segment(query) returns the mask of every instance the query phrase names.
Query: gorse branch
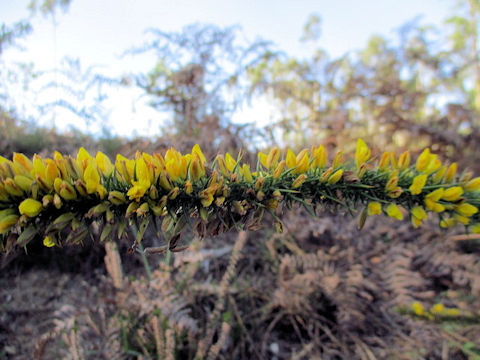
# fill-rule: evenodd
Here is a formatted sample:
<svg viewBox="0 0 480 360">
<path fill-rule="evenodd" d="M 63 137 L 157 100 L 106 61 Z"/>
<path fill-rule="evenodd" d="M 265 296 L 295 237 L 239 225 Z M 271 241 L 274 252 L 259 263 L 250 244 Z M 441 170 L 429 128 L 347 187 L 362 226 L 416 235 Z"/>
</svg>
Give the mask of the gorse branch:
<svg viewBox="0 0 480 360">
<path fill-rule="evenodd" d="M 400 221 L 408 214 L 414 226 L 420 226 L 431 213 L 438 213 L 441 228 L 463 223 L 471 232 L 480 233 L 480 177 L 473 178 L 469 171 L 457 176 L 457 164 L 443 165 L 436 155 L 425 149 L 412 165 L 409 151 L 398 156 L 386 151 L 378 161 L 372 161 L 369 147 L 360 138 L 353 159 L 345 159 L 341 151 L 336 154 L 332 163 L 328 163 L 325 147 L 320 146 L 295 154 L 289 149 L 283 158 L 278 147 L 267 153 L 258 153 L 258 160 L 255 170 L 242 161 L 241 155 L 235 158 L 229 154 L 218 155 L 210 165 L 197 144 L 190 153 L 184 155 L 172 148 L 163 155 L 138 152 L 133 160 L 118 155 L 114 164 L 101 151 L 94 157 L 81 147 L 76 158 L 55 152 L 53 158 L 43 158 L 37 155 L 30 159 L 16 152 L 11 160 L 0 157 L 0 238 L 3 252 L 16 245 L 25 246 L 36 238 L 43 239 L 44 246 L 49 246 L 81 243 L 90 232 L 90 225 L 94 222 L 104 223 L 100 240 L 120 238 L 129 225 L 136 227 L 136 243 L 141 241 L 149 224 L 159 222 L 168 242 L 165 250 L 178 250 L 177 245 L 182 233 L 189 224 L 199 236 L 216 235 L 234 228 L 254 230 L 260 227 L 265 213 L 270 213 L 279 232 L 284 228 L 278 215 L 282 206 L 301 205 L 314 215 L 319 206 L 335 209 L 343 208 L 352 213 L 357 209 L 362 209 L 359 216 L 359 228 L 363 227 L 367 217 L 383 213 Z"/>
</svg>

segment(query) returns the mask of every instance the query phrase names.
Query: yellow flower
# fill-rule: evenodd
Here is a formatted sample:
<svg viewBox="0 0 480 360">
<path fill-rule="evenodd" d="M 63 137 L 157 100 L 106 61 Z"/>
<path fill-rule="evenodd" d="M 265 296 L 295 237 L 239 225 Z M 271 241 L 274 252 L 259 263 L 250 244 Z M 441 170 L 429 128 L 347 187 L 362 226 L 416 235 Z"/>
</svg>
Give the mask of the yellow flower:
<svg viewBox="0 0 480 360">
<path fill-rule="evenodd" d="M 411 309 L 416 315 L 420 316 L 424 314 L 424 309 L 422 305 L 418 302 L 414 302 L 411 306 Z"/>
<path fill-rule="evenodd" d="M 451 202 L 455 201 L 459 199 L 463 193 L 463 191 L 462 187 L 456 186 L 457 187 L 452 187 L 445 190 L 444 193 L 441 198 L 442 200 L 451 201 Z"/>
<path fill-rule="evenodd" d="M 439 201 L 442 197 L 444 193 L 444 189 L 442 188 L 440 188 L 426 195 L 426 199 L 428 199 L 437 202 L 435 201 Z"/>
<path fill-rule="evenodd" d="M 229 172 L 232 172 L 235 167 L 237 163 L 237 161 L 227 152 L 225 156 L 225 161 L 227 168 Z"/>
<path fill-rule="evenodd" d="M 455 220 L 457 220 L 457 222 L 459 222 L 464 225 L 468 225 L 469 223 L 469 218 L 465 216 L 461 215 L 457 213 L 456 213 L 452 216 L 454 216 Z"/>
<path fill-rule="evenodd" d="M 242 167 L 244 180 L 248 183 L 252 183 L 253 182 L 253 178 L 250 170 L 250 166 L 247 164 L 243 164 L 243 166 Z"/>
<path fill-rule="evenodd" d="M 339 167 L 342 164 L 343 160 L 343 151 L 339 150 L 341 151 L 338 151 L 333 160 L 332 167 L 335 169 Z"/>
<path fill-rule="evenodd" d="M 384 170 L 388 167 L 390 159 L 390 154 L 389 152 L 385 152 L 383 153 L 378 165 L 379 170 L 383 171 Z"/>
<path fill-rule="evenodd" d="M 440 225 L 443 228 L 449 228 L 456 225 L 458 221 L 453 218 L 446 218 L 443 220 L 441 220 Z"/>
<path fill-rule="evenodd" d="M 280 152 L 279 148 L 277 147 L 276 147 L 272 149 L 271 150 L 268 155 L 266 162 L 266 168 L 268 169 L 275 168 L 277 165 L 279 160 Z"/>
<path fill-rule="evenodd" d="M 85 149 L 86 148 L 82 147 L 78 150 L 77 156 L 77 160 L 83 171 L 84 171 L 93 158 L 92 157 Z"/>
<path fill-rule="evenodd" d="M 106 176 L 110 176 L 114 169 L 114 167 L 110 160 L 106 155 L 99 151 L 100 152 L 97 152 L 96 158 L 95 158 L 97 166 L 101 173 Z"/>
<path fill-rule="evenodd" d="M 449 167 L 447 171 L 445 176 L 445 180 L 447 183 L 451 183 L 454 179 L 457 171 L 457 163 L 452 163 Z"/>
<path fill-rule="evenodd" d="M 433 305 L 430 311 L 433 314 L 441 315 L 445 311 L 445 307 L 444 305 L 439 303 L 440 304 L 437 304 Z"/>
<path fill-rule="evenodd" d="M 34 217 L 38 215 L 41 212 L 42 208 L 42 203 L 36 200 L 29 198 L 21 202 L 19 206 L 19 210 L 20 214 L 25 215 L 28 217 Z"/>
<path fill-rule="evenodd" d="M 296 167 L 294 171 L 293 172 L 298 174 L 307 172 L 309 168 L 309 158 L 308 154 L 306 150 L 304 150 L 297 156 L 296 161 Z M 301 156 L 302 157 L 300 159 L 299 156 Z M 303 156 L 300 155 L 302 155 L 303 152 Z"/>
<path fill-rule="evenodd" d="M 382 210 L 381 208 L 381 204 L 378 202 L 369 202 L 368 205 L 368 215 L 371 216 L 376 215 L 380 215 Z"/>
<path fill-rule="evenodd" d="M 47 247 L 51 247 L 55 246 L 55 244 L 50 237 L 51 236 L 46 236 L 43 241 L 43 245 Z"/>
<path fill-rule="evenodd" d="M 441 204 L 440 204 L 433 200 L 426 198 L 424 201 L 424 203 L 427 209 L 431 210 L 438 213 L 445 211 L 445 207 Z"/>
<path fill-rule="evenodd" d="M 461 204 L 455 208 L 455 211 L 461 215 L 467 217 L 469 217 L 477 213 L 478 212 L 478 208 L 472 205 L 467 203 L 462 203 L 464 204 Z"/>
<path fill-rule="evenodd" d="M 87 192 L 89 194 L 93 194 L 97 189 L 98 185 L 100 185 L 100 176 L 93 162 L 91 162 L 86 166 L 83 177 L 86 184 Z"/>
<path fill-rule="evenodd" d="M 230 176 L 229 175 L 229 174 L 225 160 L 223 156 L 221 155 L 217 155 L 216 160 L 218 166 L 221 174 L 226 177 Z"/>
<path fill-rule="evenodd" d="M 441 182 L 444 177 L 447 170 L 447 168 L 446 166 L 442 166 L 439 170 L 435 172 L 434 176 L 433 174 L 433 179 L 434 183 L 438 183 Z"/>
<path fill-rule="evenodd" d="M 426 148 L 419 156 L 417 159 L 416 166 L 416 170 L 420 172 L 422 172 L 427 169 L 432 159 L 432 155 L 429 148 Z"/>
<path fill-rule="evenodd" d="M 190 164 L 190 168 L 189 170 L 190 176 L 193 181 L 194 182 L 198 182 L 205 174 L 205 168 L 203 164 L 202 163 L 201 159 L 198 154 L 193 154 L 193 159 Z"/>
<path fill-rule="evenodd" d="M 34 181 L 30 178 L 26 176 L 21 175 L 17 175 L 14 177 L 14 181 L 17 186 L 21 188 L 24 192 L 28 192 L 30 189 L 33 182 Z"/>
<path fill-rule="evenodd" d="M 280 177 L 283 173 L 284 169 L 286 165 L 286 164 L 285 160 L 282 160 L 275 169 L 273 173 L 273 178 L 276 179 L 280 178 Z"/>
<path fill-rule="evenodd" d="M 197 144 L 195 145 L 194 145 L 191 152 L 192 153 L 192 157 L 195 153 L 200 159 L 202 164 L 204 165 L 206 163 L 206 159 L 199 145 Z"/>
<path fill-rule="evenodd" d="M 476 234 L 480 234 L 480 223 L 475 223 L 477 224 L 472 225 L 471 228 L 472 233 Z"/>
<path fill-rule="evenodd" d="M 304 183 L 307 178 L 307 175 L 305 174 L 301 174 L 293 181 L 292 185 L 292 189 L 295 189 L 299 187 Z"/>
<path fill-rule="evenodd" d="M 33 168 L 33 165 L 31 161 L 23 154 L 18 153 L 14 153 L 13 156 L 13 166 L 17 174 L 22 175 L 29 176 Z"/>
<path fill-rule="evenodd" d="M 394 218 L 398 220 L 403 220 L 403 215 L 397 205 L 393 203 L 392 203 L 387 206 L 386 211 L 388 216 Z"/>
<path fill-rule="evenodd" d="M 12 226 L 16 224 L 18 219 L 18 215 L 12 214 L 10 215 L 8 215 L 1 217 L 0 222 L 0 234 L 4 234 L 10 230 Z"/>
<path fill-rule="evenodd" d="M 433 154 L 432 153 L 430 160 L 430 161 L 426 169 L 424 169 L 424 172 L 428 174 L 430 174 L 434 172 L 439 169 L 442 165 L 441 161 L 438 159 L 437 155 Z"/>
<path fill-rule="evenodd" d="M 258 152 L 258 154 L 257 155 L 260 162 L 265 168 L 269 168 L 267 166 L 267 161 L 268 155 L 262 152 Z"/>
<path fill-rule="evenodd" d="M 465 190 L 468 191 L 479 191 L 480 189 L 480 177 L 476 177 L 468 182 L 465 186 Z"/>
<path fill-rule="evenodd" d="M 388 192 L 393 190 L 397 187 L 399 178 L 398 177 L 398 171 L 396 170 L 394 170 L 390 175 L 385 187 L 385 190 Z"/>
<path fill-rule="evenodd" d="M 412 195 L 417 195 L 421 193 L 426 183 L 427 179 L 427 175 L 417 175 L 413 180 L 412 184 L 409 188 L 410 191 Z"/>
<path fill-rule="evenodd" d="M 420 206 L 417 206 L 413 207 L 411 212 L 412 214 L 412 223 L 414 227 L 417 227 L 421 225 L 423 220 L 425 220 L 429 217 L 428 216 L 424 209 Z"/>
<path fill-rule="evenodd" d="M 330 184 L 334 184 L 338 182 L 342 177 L 343 173 L 343 169 L 339 169 L 329 177 L 328 182 Z"/>
<path fill-rule="evenodd" d="M 360 166 L 368 160 L 371 154 L 371 152 L 366 143 L 362 139 L 358 139 L 357 142 L 355 157 L 357 171 L 360 167 Z"/>
<path fill-rule="evenodd" d="M 326 150 L 325 150 L 324 146 L 320 145 L 314 152 L 313 150 L 312 158 L 313 156 L 313 161 L 311 165 L 313 169 L 318 168 L 322 169 L 326 166 L 327 156 Z"/>
<path fill-rule="evenodd" d="M 400 155 L 400 157 L 398 163 L 398 168 L 402 170 L 405 170 L 410 164 L 411 159 L 409 150 L 405 152 Z"/>
<path fill-rule="evenodd" d="M 290 169 L 295 167 L 296 165 L 296 157 L 292 150 L 288 149 L 287 151 L 286 160 L 287 167 Z"/>
</svg>

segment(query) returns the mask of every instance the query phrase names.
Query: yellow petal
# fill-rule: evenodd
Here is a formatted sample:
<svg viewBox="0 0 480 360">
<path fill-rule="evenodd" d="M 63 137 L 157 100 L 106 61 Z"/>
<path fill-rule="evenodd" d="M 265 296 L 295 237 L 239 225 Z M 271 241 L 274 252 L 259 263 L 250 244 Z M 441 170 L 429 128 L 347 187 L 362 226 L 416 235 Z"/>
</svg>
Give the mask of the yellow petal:
<svg viewBox="0 0 480 360">
<path fill-rule="evenodd" d="M 93 163 L 89 163 L 85 169 L 84 174 L 84 180 L 86 184 L 87 192 L 89 194 L 96 192 L 97 187 L 100 183 L 100 176 L 96 168 Z"/>
<path fill-rule="evenodd" d="M 410 191 L 412 195 L 416 195 L 421 193 L 426 183 L 427 179 L 427 175 L 422 174 L 424 175 L 419 175 L 415 177 L 412 184 L 409 188 Z"/>
<path fill-rule="evenodd" d="M 376 215 L 380 215 L 382 211 L 381 206 L 382 205 L 378 202 L 369 202 L 368 205 L 368 215 L 371 216 Z"/>
<path fill-rule="evenodd" d="M 96 160 L 97 166 L 101 173 L 106 176 L 110 176 L 114 169 L 114 167 L 110 160 L 106 155 L 99 151 L 96 156 Z"/>
<path fill-rule="evenodd" d="M 296 157 L 292 150 L 288 149 L 287 151 L 286 160 L 287 167 L 290 169 L 295 167 L 296 165 Z"/>
<path fill-rule="evenodd" d="M 398 220 L 403 220 L 403 215 L 397 205 L 392 203 L 393 204 L 389 204 L 386 209 L 387 215 Z"/>
<path fill-rule="evenodd" d="M 206 163 L 206 159 L 199 145 L 197 144 L 195 144 L 192 149 L 191 153 L 193 154 L 191 155 L 197 154 L 200 159 L 201 163 L 204 164 Z"/>
<path fill-rule="evenodd" d="M 367 161 L 370 156 L 371 152 L 366 143 L 362 139 L 358 139 L 357 142 L 355 157 L 356 164 L 356 168 L 359 169 L 362 164 Z"/>
</svg>

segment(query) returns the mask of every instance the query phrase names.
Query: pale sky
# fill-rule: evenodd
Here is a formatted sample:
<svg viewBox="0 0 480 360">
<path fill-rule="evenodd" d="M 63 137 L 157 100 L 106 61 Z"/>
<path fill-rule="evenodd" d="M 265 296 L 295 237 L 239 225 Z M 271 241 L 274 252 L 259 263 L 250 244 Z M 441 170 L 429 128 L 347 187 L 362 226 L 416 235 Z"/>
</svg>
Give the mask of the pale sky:
<svg viewBox="0 0 480 360">
<path fill-rule="evenodd" d="M 456 0 L 362 0 L 295 0 L 245 0 L 241 1 L 213 0 L 191 1 L 183 0 L 73 0 L 67 13 L 57 12 L 55 28 L 51 19 L 46 19 L 38 15 L 33 19 L 34 32 L 20 42 L 24 50 L 9 48 L 2 55 L 4 66 L 18 62 L 33 62 L 35 70 L 47 70 L 55 68 L 65 56 L 79 59 L 83 69 L 96 64 L 102 72 L 115 77 L 133 71 L 148 71 L 154 62 L 133 57 L 118 57 L 126 50 L 142 44 L 145 39 L 144 30 L 151 27 L 158 28 L 163 31 L 178 31 L 186 25 L 193 23 L 211 23 L 221 26 L 240 25 L 247 39 L 252 40 L 258 37 L 272 41 L 281 49 L 294 56 L 303 57 L 312 52 L 312 46 L 299 42 L 305 22 L 313 12 L 322 17 L 322 33 L 318 46 L 324 49 L 333 58 L 364 47 L 369 37 L 375 33 L 393 38 L 395 29 L 417 16 L 422 16 L 420 23 L 439 25 L 450 15 Z M 110 100 L 105 103 L 113 133 L 130 136 L 134 131 L 141 135 L 158 134 L 158 120 L 164 119 L 168 115 L 156 112 L 137 102 L 138 93 L 127 89 L 117 89 L 108 93 Z M 0 0 L 0 23 L 11 24 L 29 15 L 27 8 L 28 0 Z M 258 101 L 257 107 L 244 109 L 235 114 L 235 121 L 256 120 L 263 123 L 272 113 L 272 109 L 263 101 Z M 11 90 L 17 100 L 16 105 L 29 117 L 35 116 L 31 109 L 38 97 L 26 93 L 22 86 Z M 64 114 L 59 114 L 55 120 L 56 127 L 62 129 L 72 123 L 82 130 L 85 126 Z M 59 96 L 58 90 L 53 96 Z"/>
</svg>

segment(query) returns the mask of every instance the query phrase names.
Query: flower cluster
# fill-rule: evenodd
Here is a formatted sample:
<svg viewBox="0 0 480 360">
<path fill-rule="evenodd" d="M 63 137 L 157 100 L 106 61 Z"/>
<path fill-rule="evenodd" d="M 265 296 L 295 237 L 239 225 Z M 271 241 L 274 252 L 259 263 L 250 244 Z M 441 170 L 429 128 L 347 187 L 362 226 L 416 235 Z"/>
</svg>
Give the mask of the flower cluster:
<svg viewBox="0 0 480 360">
<path fill-rule="evenodd" d="M 468 172 L 457 175 L 457 164 L 443 165 L 438 156 L 425 149 L 413 164 L 408 151 L 397 157 L 394 153 L 386 152 L 378 159 L 372 159 L 370 149 L 361 138 L 357 143 L 354 159 L 345 160 L 341 150 L 334 156 L 332 164 L 328 162 L 325 148 L 321 146 L 305 149 L 296 154 L 289 149 L 282 158 L 280 148 L 275 148 L 266 153 L 259 152 L 255 169 L 243 162 L 241 153 L 235 158 L 231 154 L 217 155 L 210 165 L 197 144 L 189 154 L 183 154 L 172 148 L 163 155 L 138 152 L 133 160 L 118 154 L 114 163 L 100 151 L 93 157 L 82 147 L 75 158 L 55 152 L 53 158 L 43 158 L 37 155 L 30 159 L 23 154 L 15 153 L 12 160 L 0 157 L 0 241 L 4 251 L 13 245 L 24 246 L 34 238 L 42 238 L 45 246 L 80 243 L 89 233 L 92 222 L 103 222 L 102 240 L 121 237 L 128 225 L 138 227 L 137 241 L 140 241 L 149 223 L 161 226 L 162 231 L 177 237 L 189 223 L 199 236 L 215 235 L 234 228 L 259 229 L 265 213 L 270 213 L 279 232 L 283 227 L 279 215 L 283 206 L 301 205 L 315 215 L 319 206 L 345 209 L 352 213 L 357 209 L 362 209 L 359 215 L 359 228 L 363 227 L 367 217 L 382 214 L 400 220 L 408 215 L 416 228 L 428 219 L 429 213 L 439 214 L 440 226 L 447 228 L 461 223 L 474 233 L 480 233 L 480 177 L 475 178 Z"/>
</svg>

